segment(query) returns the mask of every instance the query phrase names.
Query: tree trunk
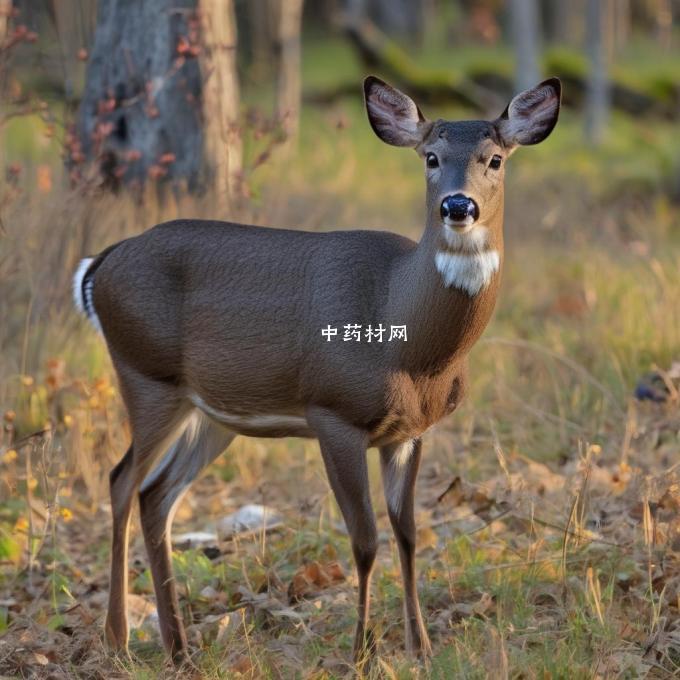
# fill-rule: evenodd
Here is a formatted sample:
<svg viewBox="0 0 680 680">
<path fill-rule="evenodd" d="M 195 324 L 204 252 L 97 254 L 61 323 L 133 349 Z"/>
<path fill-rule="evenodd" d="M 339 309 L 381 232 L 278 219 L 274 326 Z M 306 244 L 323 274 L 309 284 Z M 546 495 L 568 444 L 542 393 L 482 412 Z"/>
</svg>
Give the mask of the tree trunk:
<svg viewBox="0 0 680 680">
<path fill-rule="evenodd" d="M 596 144 L 601 142 L 606 128 L 609 115 L 610 97 L 606 58 L 605 35 L 607 18 L 605 14 L 606 4 L 598 0 L 588 0 L 586 15 L 586 46 L 590 63 L 586 94 L 585 133 L 589 142 Z"/>
<path fill-rule="evenodd" d="M 525 90 L 535 86 L 540 79 L 540 72 L 538 62 L 538 12 L 536 0 L 511 0 L 510 4 L 512 36 L 516 59 L 516 71 L 515 78 L 516 86 L 519 91 Z"/>
<path fill-rule="evenodd" d="M 276 19 L 270 0 L 248 0 L 246 7 L 248 29 L 247 33 L 248 43 L 248 52 L 250 57 L 249 80 L 258 85 L 263 83 L 273 74 L 272 67 L 274 52 L 274 44 L 277 27 L 275 23 Z M 241 45 L 244 41 L 240 37 Z"/>
<path fill-rule="evenodd" d="M 368 15 L 368 0 L 344 0 L 343 7 L 346 22 L 350 24 L 357 24 L 363 21 Z"/>
<path fill-rule="evenodd" d="M 10 17 L 12 10 L 12 0 L 0 0 L 0 48 L 4 42 L 7 35 Z"/>
<path fill-rule="evenodd" d="M 301 45 L 300 41 L 303 0 L 280 0 L 278 41 L 279 53 L 279 66 L 277 86 L 276 116 L 282 127 L 288 140 L 294 140 L 298 133 L 301 96 Z"/>
<path fill-rule="evenodd" d="M 570 29 L 570 17 L 572 9 L 566 1 L 562 0 L 550 0 L 545 4 L 546 26 L 546 31 L 550 42 L 559 43 L 567 43 L 571 34 Z"/>
<path fill-rule="evenodd" d="M 396 35 L 407 38 L 414 42 L 421 42 L 424 25 L 424 10 L 422 0 L 368 0 L 369 15 L 377 25 L 387 34 L 392 36 Z"/>
<path fill-rule="evenodd" d="M 55 0 L 50 0 L 47 6 L 47 12 L 56 32 L 58 39 L 66 103 L 71 104 L 77 96 L 76 86 L 82 79 L 84 69 L 79 56 L 80 48 L 87 49 L 91 48 L 96 11 L 96 6 L 92 3 L 84 3 L 73 0 L 66 2 Z"/>
<path fill-rule="evenodd" d="M 375 26 L 369 18 L 355 24 L 346 23 L 345 30 L 348 37 L 355 47 L 359 58 L 367 71 L 376 70 L 396 85 L 407 90 L 421 102 L 434 104 L 453 103 L 483 111 L 491 111 L 502 105 L 503 101 L 483 87 L 479 87 L 468 78 L 461 78 L 445 69 L 431 69 L 423 68 L 413 61 L 409 53 L 404 50 Z M 336 93 L 343 95 L 349 93 L 356 95 L 361 94 L 361 89 L 353 82 L 348 90 L 345 86 L 318 94 L 314 101 L 327 102 L 332 101 Z"/>
<path fill-rule="evenodd" d="M 202 26 L 203 50 L 201 54 L 201 67 L 204 79 L 203 90 L 204 146 L 205 162 L 214 185 L 219 208 L 223 208 L 237 198 L 242 188 L 242 141 L 239 119 L 240 94 L 236 62 L 237 34 L 233 0 L 200 0 Z"/>
<path fill-rule="evenodd" d="M 631 35 L 631 4 L 630 0 L 617 0 L 614 9 L 614 45 L 615 51 L 619 51 L 625 47 Z"/>
<path fill-rule="evenodd" d="M 367 16 L 367 0 L 344 0 L 344 7 L 343 7 L 346 17 L 347 23 L 356 24 L 363 21 Z"/>
<path fill-rule="evenodd" d="M 85 90 L 80 108 L 78 129 L 80 145 L 75 141 L 69 158 L 76 165 L 81 162 L 82 153 L 96 162 L 107 184 L 115 189 L 121 182 L 143 183 L 148 177 L 187 181 L 191 188 L 197 184 L 201 168 L 202 131 L 200 106 L 201 78 L 192 39 L 196 35 L 195 0 L 106 0 L 99 3 L 94 44 L 87 69 Z"/>
<path fill-rule="evenodd" d="M 670 50 L 672 41 L 673 18 L 672 5 L 671 0 L 655 0 L 655 17 L 657 40 L 664 50 Z"/>
<path fill-rule="evenodd" d="M 12 0 L 0 0 L 0 100 L 9 105 L 13 101 L 9 91 L 10 82 L 11 60 L 10 49 L 6 49 L 7 42 L 11 24 L 12 4 Z M 0 128 L 2 128 L 2 121 L 0 118 Z"/>
</svg>

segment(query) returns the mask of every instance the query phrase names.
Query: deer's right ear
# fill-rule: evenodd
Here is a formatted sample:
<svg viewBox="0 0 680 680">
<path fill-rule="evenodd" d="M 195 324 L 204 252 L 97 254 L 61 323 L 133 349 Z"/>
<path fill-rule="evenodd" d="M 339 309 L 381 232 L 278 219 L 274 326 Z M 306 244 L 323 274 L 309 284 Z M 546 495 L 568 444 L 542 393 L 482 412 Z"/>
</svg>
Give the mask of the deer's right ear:
<svg viewBox="0 0 680 680">
<path fill-rule="evenodd" d="M 415 147 L 422 142 L 429 126 L 423 115 L 411 98 L 374 76 L 368 76 L 364 82 L 365 103 L 370 124 L 378 137 L 385 142 L 396 146 L 409 147 Z"/>
</svg>

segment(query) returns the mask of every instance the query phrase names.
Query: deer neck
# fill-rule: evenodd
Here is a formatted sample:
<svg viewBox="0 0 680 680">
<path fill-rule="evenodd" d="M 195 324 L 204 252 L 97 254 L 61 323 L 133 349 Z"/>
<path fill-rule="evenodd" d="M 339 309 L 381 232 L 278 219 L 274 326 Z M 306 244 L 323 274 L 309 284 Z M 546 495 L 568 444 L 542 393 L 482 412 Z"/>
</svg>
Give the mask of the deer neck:
<svg viewBox="0 0 680 680">
<path fill-rule="evenodd" d="M 465 239 L 449 234 L 448 240 L 440 224 L 428 225 L 417 247 L 398 262 L 392 274 L 390 289 L 390 318 L 401 318 L 400 324 L 407 324 L 408 342 L 399 344 L 399 359 L 400 367 L 413 373 L 436 373 L 463 359 L 481 335 L 489 321 L 497 299 L 503 255 L 502 214 L 496 224 L 478 225 Z"/>
</svg>

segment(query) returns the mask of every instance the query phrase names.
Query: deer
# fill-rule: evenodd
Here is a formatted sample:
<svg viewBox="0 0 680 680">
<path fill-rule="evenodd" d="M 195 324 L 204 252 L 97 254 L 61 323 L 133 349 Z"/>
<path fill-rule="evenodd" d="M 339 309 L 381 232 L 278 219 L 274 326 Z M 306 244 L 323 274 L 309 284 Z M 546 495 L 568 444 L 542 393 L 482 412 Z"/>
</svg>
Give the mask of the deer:
<svg viewBox="0 0 680 680">
<path fill-rule="evenodd" d="M 109 604 L 105 624 L 106 639 L 114 650 L 127 651 L 128 536 L 134 502 L 138 498 L 141 526 L 153 581 L 162 642 L 176 664 L 190 659 L 171 562 L 171 528 L 175 510 L 193 481 L 238 435 L 269 438 L 300 437 L 317 439 L 330 485 L 346 525 L 357 574 L 358 598 L 353 657 L 358 660 L 375 652 L 369 620 L 370 582 L 378 548 L 376 521 L 369 491 L 367 449 L 378 448 L 387 510 L 399 555 L 404 593 L 405 649 L 416 658 L 428 658 L 432 649 L 417 596 L 415 487 L 422 456 L 422 436 L 429 428 L 456 409 L 466 392 L 469 353 L 490 320 L 498 295 L 503 259 L 504 164 L 517 147 L 537 144 L 548 137 L 558 121 L 562 84 L 554 77 L 514 96 L 495 120 L 428 120 L 410 97 L 373 75 L 364 80 L 365 107 L 372 130 L 386 144 L 414 149 L 423 163 L 426 186 L 426 223 L 418 243 L 395 233 L 366 230 L 313 232 L 204 220 L 180 219 L 158 225 L 81 261 L 74 277 L 75 304 L 104 336 L 130 423 L 131 445 L 110 474 L 112 525 Z M 407 327 L 402 341 L 350 341 L 321 332 L 325 327 L 377 323 Z"/>
</svg>

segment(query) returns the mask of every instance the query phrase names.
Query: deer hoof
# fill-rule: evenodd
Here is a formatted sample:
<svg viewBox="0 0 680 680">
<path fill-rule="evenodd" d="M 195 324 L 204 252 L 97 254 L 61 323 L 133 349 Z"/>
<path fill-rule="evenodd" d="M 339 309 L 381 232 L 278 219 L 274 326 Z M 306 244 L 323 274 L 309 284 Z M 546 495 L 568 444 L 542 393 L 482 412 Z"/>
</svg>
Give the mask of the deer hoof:
<svg viewBox="0 0 680 680">
<path fill-rule="evenodd" d="M 354 661 L 357 668 L 365 672 L 375 657 L 377 649 L 376 639 L 373 630 L 369 628 L 365 630 L 357 628 L 354 645 Z"/>
<path fill-rule="evenodd" d="M 415 635 L 411 636 L 407 636 L 406 647 L 407 654 L 412 657 L 427 660 L 432 657 L 432 649 L 430 641 L 426 632 L 423 628 Z"/>
<path fill-rule="evenodd" d="M 114 625 L 112 622 L 107 619 L 105 626 L 105 637 L 108 648 L 115 653 L 129 656 L 128 647 L 128 638 L 129 636 L 126 624 L 124 627 Z"/>
</svg>

